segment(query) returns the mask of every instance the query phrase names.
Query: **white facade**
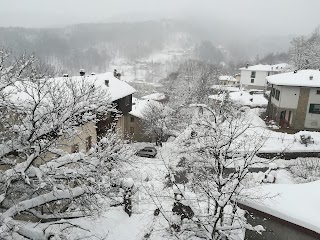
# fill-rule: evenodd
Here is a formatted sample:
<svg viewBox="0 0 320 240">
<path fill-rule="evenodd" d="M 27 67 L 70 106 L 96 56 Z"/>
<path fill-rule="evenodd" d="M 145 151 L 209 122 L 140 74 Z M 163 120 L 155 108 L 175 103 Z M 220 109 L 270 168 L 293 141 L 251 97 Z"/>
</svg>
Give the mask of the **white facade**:
<svg viewBox="0 0 320 240">
<path fill-rule="evenodd" d="M 320 104 L 320 94 L 317 94 L 317 90 L 320 90 L 320 88 L 311 88 L 310 91 L 308 105 L 305 121 L 305 127 L 308 128 L 320 128 L 320 114 L 313 113 L 309 113 L 310 105 L 311 104 Z"/>
<path fill-rule="evenodd" d="M 241 76 L 240 81 L 241 86 L 247 88 L 266 89 L 267 87 L 267 82 L 266 77 L 279 73 L 283 72 L 288 70 L 290 66 L 288 64 L 282 63 L 283 64 L 271 65 L 262 65 L 262 64 L 240 68 L 241 72 Z"/>
<path fill-rule="evenodd" d="M 273 88 L 280 91 L 279 99 L 278 101 L 275 97 L 271 96 L 271 102 L 276 106 L 279 108 L 286 108 L 293 109 L 297 109 L 299 99 L 300 89 L 299 87 L 284 86 L 280 86 L 274 85 Z"/>
<path fill-rule="evenodd" d="M 240 82 L 242 86 L 242 87 L 259 88 L 257 89 L 265 88 L 267 85 L 266 77 L 268 76 L 268 71 L 257 71 L 245 70 L 241 70 L 241 77 Z M 252 75 L 253 74 L 256 76 L 252 77 Z"/>
</svg>

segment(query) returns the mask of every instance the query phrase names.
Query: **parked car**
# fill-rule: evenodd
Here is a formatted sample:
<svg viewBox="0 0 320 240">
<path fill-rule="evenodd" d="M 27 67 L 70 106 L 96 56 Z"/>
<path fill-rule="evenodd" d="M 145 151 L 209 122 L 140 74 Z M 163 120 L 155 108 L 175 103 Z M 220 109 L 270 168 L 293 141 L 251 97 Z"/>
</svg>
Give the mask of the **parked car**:
<svg viewBox="0 0 320 240">
<path fill-rule="evenodd" d="M 145 147 L 137 152 L 136 153 L 137 156 L 143 157 L 147 157 L 154 158 L 157 154 L 157 150 L 153 147 Z"/>
</svg>

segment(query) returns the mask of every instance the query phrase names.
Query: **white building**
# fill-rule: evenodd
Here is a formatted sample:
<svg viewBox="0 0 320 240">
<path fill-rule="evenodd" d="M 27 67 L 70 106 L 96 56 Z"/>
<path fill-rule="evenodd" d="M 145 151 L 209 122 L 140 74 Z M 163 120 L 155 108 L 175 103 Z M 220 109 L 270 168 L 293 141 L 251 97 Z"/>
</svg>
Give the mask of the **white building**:
<svg viewBox="0 0 320 240">
<path fill-rule="evenodd" d="M 284 72 L 289 69 L 289 65 L 284 63 L 283 64 L 271 65 L 260 65 L 262 64 L 251 66 L 247 65 L 246 67 L 242 68 L 240 68 L 241 74 L 240 83 L 243 88 L 252 89 L 266 89 L 267 85 L 266 77 L 283 72 Z"/>
<path fill-rule="evenodd" d="M 237 86 L 239 83 L 237 79 L 232 76 L 220 76 L 219 79 L 219 84 L 222 85 L 233 85 Z"/>
<path fill-rule="evenodd" d="M 268 105 L 267 113 L 269 118 L 277 122 L 280 126 L 298 130 L 307 129 L 320 130 L 320 70 L 300 70 L 271 76 L 267 77 L 267 81 L 272 87 Z"/>
</svg>

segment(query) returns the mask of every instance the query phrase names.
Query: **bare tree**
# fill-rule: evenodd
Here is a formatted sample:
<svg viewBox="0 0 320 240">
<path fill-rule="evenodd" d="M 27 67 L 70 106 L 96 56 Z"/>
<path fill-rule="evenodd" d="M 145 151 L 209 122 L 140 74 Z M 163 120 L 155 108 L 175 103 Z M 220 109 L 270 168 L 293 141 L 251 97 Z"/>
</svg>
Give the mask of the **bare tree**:
<svg viewBox="0 0 320 240">
<path fill-rule="evenodd" d="M 86 151 L 71 153 L 65 151 L 65 143 L 79 136 L 86 126 L 92 125 L 102 117 L 107 116 L 109 111 L 113 111 L 108 92 L 100 89 L 94 83 L 82 78 L 61 78 L 57 79 L 46 77 L 47 73 L 37 65 L 33 57 L 23 57 L 10 65 L 8 51 L 0 50 L 1 65 L 0 90 L 1 99 L 0 106 L 1 112 L 0 167 L 0 203 L 3 211 L 0 215 L 0 238 L 11 239 L 17 234 L 33 239 L 48 239 L 54 236 L 63 237 L 67 229 L 76 226 L 64 220 L 66 219 L 91 215 L 100 210 L 98 196 L 109 196 L 112 179 L 117 177 L 123 162 L 129 155 L 128 147 L 121 143 L 117 135 L 111 132 L 96 145 Z M 51 222 L 45 225 L 28 223 L 15 220 L 18 215 L 22 216 L 28 222 L 33 215 L 38 221 L 44 220 Z M 51 226 L 60 226 L 55 229 Z"/>
<path fill-rule="evenodd" d="M 245 217 L 241 215 L 237 206 L 239 200 L 248 198 L 244 190 L 244 185 L 248 173 L 251 166 L 256 163 L 255 156 L 257 152 L 265 142 L 266 137 L 256 131 L 244 114 L 235 108 L 217 112 L 216 110 L 201 106 L 207 114 L 207 116 L 198 118 L 195 122 L 194 130 L 197 134 L 191 145 L 187 150 L 190 155 L 188 165 L 189 171 L 193 173 L 190 188 L 196 195 L 199 202 L 203 203 L 207 206 L 204 215 L 198 218 L 197 224 L 201 226 L 201 231 L 203 235 L 209 239 L 219 239 L 223 237 L 231 237 L 235 234 L 233 230 L 247 228 Z"/>
<path fill-rule="evenodd" d="M 192 108 L 197 110 L 192 126 L 186 130 L 189 134 L 184 134 L 184 139 L 178 141 L 180 152 L 181 160 L 176 166 L 166 167 L 171 177 L 171 185 L 174 189 L 173 204 L 171 218 L 166 207 L 155 196 L 155 202 L 172 230 L 172 234 L 181 239 L 230 239 L 247 229 L 257 231 L 264 229 L 260 226 L 254 227 L 248 224 L 242 211 L 238 205 L 239 201 L 252 198 L 246 192 L 245 187 L 250 169 L 256 163 L 269 163 L 270 160 L 256 160 L 255 155 L 264 143 L 267 137 L 253 126 L 243 112 L 236 107 L 230 106 L 222 111 L 218 108 L 211 108 L 203 104 L 192 104 Z M 181 173 L 184 173 L 186 181 L 182 181 Z"/>
<path fill-rule="evenodd" d="M 169 93 L 170 98 L 169 104 L 174 110 L 183 105 L 194 103 L 206 103 L 208 99 L 208 95 L 210 94 L 210 87 L 217 81 L 219 73 L 219 67 L 215 65 L 205 63 L 200 61 L 193 60 L 189 60 L 181 64 L 177 72 L 170 74 L 167 78 L 163 80 L 163 84 L 165 88 L 164 91 Z"/>
<path fill-rule="evenodd" d="M 165 138 L 171 135 L 176 135 L 174 130 L 175 120 L 174 111 L 170 108 L 158 102 L 149 100 L 143 110 L 142 115 L 142 121 L 144 133 L 149 136 L 153 136 L 158 144 L 165 140 Z"/>
<path fill-rule="evenodd" d="M 290 46 L 289 53 L 290 59 L 292 63 L 298 70 L 301 69 L 319 69 L 320 67 L 319 54 L 320 56 L 320 37 L 319 28 L 317 28 L 312 34 L 309 38 L 305 36 L 301 36 L 293 39 L 291 43 L 291 48 Z"/>
</svg>

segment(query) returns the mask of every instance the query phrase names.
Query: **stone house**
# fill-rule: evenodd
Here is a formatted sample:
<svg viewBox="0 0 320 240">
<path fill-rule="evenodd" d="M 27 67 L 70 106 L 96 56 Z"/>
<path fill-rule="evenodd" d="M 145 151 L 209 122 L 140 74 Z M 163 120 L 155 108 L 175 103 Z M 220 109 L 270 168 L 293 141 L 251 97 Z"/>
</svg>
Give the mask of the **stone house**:
<svg viewBox="0 0 320 240">
<path fill-rule="evenodd" d="M 66 152 L 70 153 L 79 152 L 87 152 L 90 148 L 96 144 L 98 138 L 103 136 L 104 133 L 113 127 L 117 131 L 118 131 L 125 139 L 129 121 L 129 113 L 132 109 L 132 95 L 135 91 L 135 89 L 125 82 L 120 80 L 121 75 L 114 72 L 112 72 L 101 74 L 94 74 L 86 75 L 84 70 L 81 68 L 79 76 L 70 77 L 66 74 L 62 77 L 53 78 L 56 81 L 67 81 L 70 79 L 82 81 L 83 79 L 89 83 L 99 87 L 100 88 L 105 90 L 110 95 L 110 99 L 118 111 L 117 113 L 108 113 L 105 119 L 97 123 L 90 122 L 78 127 L 77 126 L 79 134 L 72 139 L 65 140 L 62 136 L 59 142 L 60 148 Z M 50 155 L 43 158 L 46 159 L 50 159 Z"/>
<path fill-rule="evenodd" d="M 105 120 L 102 120 L 97 123 L 97 138 L 102 137 L 108 130 L 112 128 L 120 133 L 124 137 L 122 138 L 127 138 L 127 133 L 128 133 L 130 117 L 129 118 L 129 113 L 132 109 L 132 95 L 137 91 L 126 82 L 121 80 L 121 75 L 109 72 L 109 73 L 94 75 L 87 76 L 88 81 L 91 81 L 102 88 L 107 90 L 110 95 L 111 100 L 115 107 L 118 112 L 111 113 L 107 116 Z"/>
<path fill-rule="evenodd" d="M 132 95 L 136 90 L 124 81 L 121 81 L 121 75 L 115 69 L 114 71 L 101 74 L 94 74 L 86 75 L 84 70 L 80 70 L 80 76 L 74 76 L 73 79 L 79 79 L 79 81 L 84 78 L 88 82 L 93 84 L 106 91 L 110 95 L 110 99 L 118 112 L 108 113 L 105 119 L 95 123 L 88 123 L 82 126 L 79 126 L 79 135 L 69 141 L 61 140 L 63 144 L 61 148 L 65 151 L 72 153 L 80 151 L 86 152 L 93 146 L 95 145 L 98 139 L 102 137 L 109 129 L 113 128 L 121 134 L 125 139 L 128 127 L 129 119 L 128 113 L 132 110 Z M 69 77 L 68 76 L 63 78 L 55 78 L 59 81 L 63 80 L 67 81 Z"/>
<path fill-rule="evenodd" d="M 96 123 L 88 123 L 83 126 L 79 126 L 79 135 L 73 139 L 66 142 L 62 140 L 63 144 L 62 149 L 67 152 L 87 151 L 96 144 L 97 140 L 102 137 L 108 130 L 112 128 L 120 134 L 125 140 L 127 138 L 127 134 L 129 127 L 129 113 L 132 109 L 132 95 L 136 90 L 124 81 L 121 81 L 121 75 L 115 69 L 114 71 L 101 74 L 94 74 L 86 75 L 83 69 L 78 76 L 71 77 L 74 79 L 81 79 L 85 78 L 85 80 L 106 91 L 110 96 L 110 100 L 115 106 L 117 112 L 111 113 L 107 113 L 104 120 L 102 120 Z M 57 78 L 58 82 L 62 80 L 67 81 L 69 77 Z"/>
<path fill-rule="evenodd" d="M 267 111 L 267 115 L 269 119 L 274 121 L 284 128 L 289 128 L 297 130 L 307 129 L 312 130 L 320 130 L 320 70 L 300 70 L 297 71 L 274 75 L 266 78 L 271 87 L 271 91 L 268 103 Z"/>
</svg>

